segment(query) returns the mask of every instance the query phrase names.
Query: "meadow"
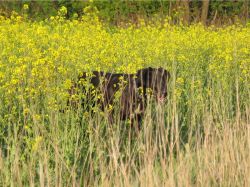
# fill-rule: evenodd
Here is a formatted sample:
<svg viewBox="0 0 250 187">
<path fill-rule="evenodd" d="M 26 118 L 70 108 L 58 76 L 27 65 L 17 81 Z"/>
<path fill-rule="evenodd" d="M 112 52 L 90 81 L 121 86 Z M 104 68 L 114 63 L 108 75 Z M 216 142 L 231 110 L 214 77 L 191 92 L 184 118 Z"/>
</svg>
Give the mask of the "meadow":
<svg viewBox="0 0 250 187">
<path fill-rule="evenodd" d="M 152 24 L 128 25 L 122 28 L 109 26 L 103 23 L 95 16 L 86 14 L 79 20 L 66 20 L 60 15 L 46 20 L 32 22 L 18 15 L 14 15 L 10 18 L 0 17 L 0 186 L 169 186 L 250 186 L 250 37 L 250 26 L 235 25 L 219 28 L 202 26 L 200 23 L 189 26 L 176 26 L 168 24 L 167 18 L 164 25 L 156 23 Z M 82 71 L 100 70 L 105 71 L 135 73 L 139 68 L 150 67 L 163 67 L 171 73 L 168 98 L 164 106 L 158 106 L 153 103 L 149 106 L 144 118 L 142 130 L 138 133 L 133 132 L 128 123 L 117 120 L 114 125 L 109 124 L 105 113 L 98 110 L 92 115 L 82 109 L 59 112 L 62 108 L 66 107 L 68 95 L 67 90 Z"/>
</svg>

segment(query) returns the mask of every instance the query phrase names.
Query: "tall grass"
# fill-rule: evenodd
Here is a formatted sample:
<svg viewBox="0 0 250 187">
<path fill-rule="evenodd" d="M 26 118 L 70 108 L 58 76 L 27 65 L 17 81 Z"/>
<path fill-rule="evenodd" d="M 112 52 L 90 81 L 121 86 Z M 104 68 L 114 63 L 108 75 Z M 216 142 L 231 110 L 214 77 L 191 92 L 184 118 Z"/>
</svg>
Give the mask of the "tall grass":
<svg viewBox="0 0 250 187">
<path fill-rule="evenodd" d="M 166 24 L 164 28 L 156 26 L 144 26 L 133 28 L 110 30 L 97 21 L 85 16 L 82 22 L 76 21 L 54 20 L 32 23 L 15 18 L 0 20 L 0 105 L 0 186 L 7 186 L 194 186 L 249 186 L 250 164 L 250 103 L 249 72 L 250 68 L 249 45 L 250 33 L 248 27 L 236 26 L 218 29 L 212 28 L 205 28 L 200 25 L 195 25 L 188 27 L 173 27 Z M 134 72 L 139 68 L 148 66 L 162 66 L 171 72 L 171 77 L 167 102 L 163 105 L 150 103 L 145 114 L 141 131 L 137 132 L 126 122 L 119 121 L 117 116 L 114 125 L 108 123 L 107 113 L 97 110 L 91 114 L 81 108 L 68 110 L 63 113 L 60 109 L 66 107 L 67 93 L 71 81 L 82 71 L 97 69 L 120 72 Z"/>
<path fill-rule="evenodd" d="M 190 113 L 184 115 L 182 111 L 183 104 L 178 103 L 173 93 L 170 94 L 166 106 L 152 104 L 148 108 L 144 118 L 142 130 L 138 133 L 125 122 L 118 122 L 110 126 L 106 117 L 98 113 L 91 116 L 82 116 L 83 112 L 70 110 L 64 113 L 50 111 L 47 116 L 43 114 L 38 124 L 34 116 L 33 125 L 26 129 L 18 119 L 16 124 L 10 123 L 6 125 L 5 136 L 2 145 L 0 160 L 0 180 L 2 186 L 79 186 L 83 185 L 88 186 L 125 186 L 163 186 L 209 186 L 213 185 L 230 186 L 249 186 L 250 146 L 249 108 L 237 112 L 230 118 L 231 111 L 227 109 L 231 107 L 227 102 L 227 96 L 222 95 L 217 97 L 212 96 L 203 103 L 202 107 L 193 105 Z M 27 136 L 35 142 L 26 142 Z M 32 107 L 36 108 L 39 103 L 35 103 Z M 195 98 L 190 102 L 197 102 Z M 170 92 L 175 88 L 171 87 Z M 189 97 L 193 97 L 191 92 Z M 239 105 L 236 100 L 235 105 Z"/>
</svg>

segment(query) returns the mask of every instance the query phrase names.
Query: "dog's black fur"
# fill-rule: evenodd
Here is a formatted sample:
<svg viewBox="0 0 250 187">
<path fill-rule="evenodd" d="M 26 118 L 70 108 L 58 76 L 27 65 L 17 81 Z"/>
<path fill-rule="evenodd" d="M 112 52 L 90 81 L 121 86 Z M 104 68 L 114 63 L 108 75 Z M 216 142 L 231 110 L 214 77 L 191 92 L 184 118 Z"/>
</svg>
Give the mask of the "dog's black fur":
<svg viewBox="0 0 250 187">
<path fill-rule="evenodd" d="M 170 73 L 166 70 L 162 68 L 153 68 L 150 67 L 138 70 L 136 74 L 116 74 L 93 71 L 91 75 L 89 75 L 85 72 L 80 76 L 78 82 L 73 85 L 69 91 L 70 95 L 82 93 L 85 95 L 84 99 L 80 99 L 82 106 L 88 101 L 92 101 L 97 96 L 91 92 L 94 92 L 100 95 L 95 101 L 95 103 L 98 103 L 103 111 L 117 102 L 119 103 L 119 110 L 120 120 L 136 120 L 139 124 L 141 120 L 147 105 L 147 101 L 150 95 L 155 98 L 157 102 L 162 102 L 167 96 L 167 91 L 168 81 L 170 77 Z M 87 88 L 87 86 L 81 83 L 81 81 L 85 81 L 91 83 L 92 88 Z M 111 123 L 113 120 L 112 116 L 114 111 L 110 110 L 110 119 Z M 76 102 L 70 101 L 67 105 L 76 105 Z"/>
</svg>

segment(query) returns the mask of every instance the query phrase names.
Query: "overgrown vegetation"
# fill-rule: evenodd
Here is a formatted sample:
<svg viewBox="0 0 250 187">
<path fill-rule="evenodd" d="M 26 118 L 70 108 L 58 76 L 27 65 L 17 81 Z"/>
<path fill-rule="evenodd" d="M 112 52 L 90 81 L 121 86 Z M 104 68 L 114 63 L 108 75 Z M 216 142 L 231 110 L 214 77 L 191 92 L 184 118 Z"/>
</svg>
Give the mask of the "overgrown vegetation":
<svg viewBox="0 0 250 187">
<path fill-rule="evenodd" d="M 250 131 L 249 127 L 250 101 L 250 30 L 248 26 L 235 25 L 222 28 L 206 27 L 199 24 L 188 26 L 171 26 L 167 18 L 163 24 L 157 23 L 145 25 L 143 20 L 137 26 L 131 25 L 125 28 L 111 28 L 101 23 L 97 15 L 85 8 L 86 14 L 79 19 L 65 20 L 67 9 L 62 7 L 58 15 L 44 21 L 31 22 L 24 17 L 14 14 L 10 18 L 0 17 L 0 106 L 0 182 L 1 186 L 32 186 L 36 185 L 67 186 L 76 185 L 95 186 L 139 186 L 189 186 L 193 185 L 204 186 L 218 185 L 225 186 L 249 186 L 250 150 Z M 60 112 L 60 109 L 65 108 L 68 94 L 67 90 L 81 71 L 100 70 L 112 72 L 134 72 L 138 69 L 149 66 L 164 67 L 171 72 L 168 100 L 165 106 L 150 105 L 144 118 L 142 130 L 138 133 L 134 132 L 127 123 L 118 121 L 112 125 L 108 124 L 107 115 L 97 109 L 93 116 L 80 109 Z"/>
<path fill-rule="evenodd" d="M 27 0 L 23 1 L 4 1 L 0 2 L 0 15 L 10 16 L 12 12 L 23 13 L 23 5 L 26 4 L 30 7 L 27 12 L 30 19 L 37 20 L 48 18 L 56 15 L 58 10 L 63 6 L 67 8 L 68 11 L 66 16 L 69 20 L 78 16 L 80 17 L 84 14 L 82 10 L 87 7 L 96 7 L 98 11 L 98 16 L 107 22 L 116 25 L 123 25 L 129 22 L 136 24 L 143 18 L 147 23 L 153 20 L 164 20 L 167 15 L 170 19 L 172 23 L 177 24 L 182 23 L 186 24 L 202 22 L 202 23 L 207 24 L 220 25 L 237 23 L 239 22 L 246 23 L 249 18 L 249 14 L 250 4 L 248 0 L 232 1 L 213 1 L 209 0 L 203 1 L 196 0 L 174 1 L 156 0 L 138 1 L 101 1 L 97 0 L 89 1 L 70 1 L 66 0 L 54 1 L 34 1 Z"/>
</svg>

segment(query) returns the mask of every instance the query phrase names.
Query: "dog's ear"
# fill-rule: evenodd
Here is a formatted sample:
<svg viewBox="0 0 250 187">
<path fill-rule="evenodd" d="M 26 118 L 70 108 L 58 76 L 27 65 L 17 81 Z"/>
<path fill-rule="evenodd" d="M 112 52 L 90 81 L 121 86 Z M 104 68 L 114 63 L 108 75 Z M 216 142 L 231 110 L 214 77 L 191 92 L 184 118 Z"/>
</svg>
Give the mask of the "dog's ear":
<svg viewBox="0 0 250 187">
<path fill-rule="evenodd" d="M 137 87 L 143 87 L 145 88 L 150 87 L 151 83 L 152 85 L 153 72 L 153 68 L 149 67 L 147 68 L 143 68 L 145 69 L 138 70 L 136 76 L 137 74 Z"/>
</svg>

